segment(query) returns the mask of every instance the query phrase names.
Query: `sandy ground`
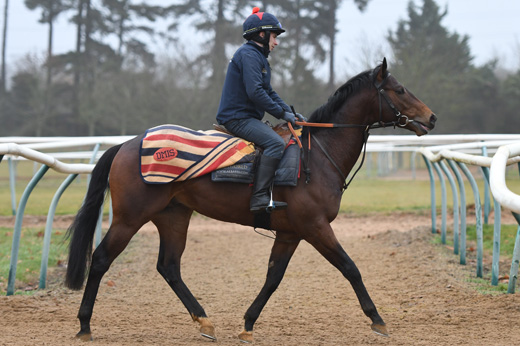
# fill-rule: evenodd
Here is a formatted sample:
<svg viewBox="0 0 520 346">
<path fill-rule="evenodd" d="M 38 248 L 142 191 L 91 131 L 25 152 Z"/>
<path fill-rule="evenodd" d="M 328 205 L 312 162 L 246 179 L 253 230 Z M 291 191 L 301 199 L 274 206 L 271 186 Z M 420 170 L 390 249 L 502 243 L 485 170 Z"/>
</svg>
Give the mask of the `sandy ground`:
<svg viewBox="0 0 520 346">
<path fill-rule="evenodd" d="M 371 332 L 369 319 L 365 317 L 347 280 L 307 243 L 302 243 L 293 258 L 282 283 L 266 306 L 255 326 L 255 345 L 520 345 L 520 294 L 485 295 L 478 292 L 468 278 L 474 278 L 474 263 L 462 267 L 448 248 L 432 245 L 429 216 L 395 214 L 351 218 L 342 215 L 332 224 L 339 240 L 361 271 L 366 286 L 388 327 L 391 337 L 381 337 Z M 203 345 L 212 343 L 199 335 L 198 328 L 178 299 L 155 269 L 158 246 L 157 232 L 148 224 L 138 234 L 103 279 L 91 323 L 95 345 Z M 183 278 L 215 324 L 219 345 L 239 345 L 237 335 L 243 328 L 243 315 L 263 284 L 272 240 L 258 235 L 250 228 L 217 222 L 199 216 L 193 218 L 183 261 Z M 48 289 L 39 291 L 32 296 L 0 296 L 0 345 L 85 345 L 74 337 L 80 326 L 76 317 L 82 293 L 65 289 L 61 284 L 62 274 L 58 269 Z M 501 271 L 507 273 L 510 266 L 502 264 Z"/>
</svg>

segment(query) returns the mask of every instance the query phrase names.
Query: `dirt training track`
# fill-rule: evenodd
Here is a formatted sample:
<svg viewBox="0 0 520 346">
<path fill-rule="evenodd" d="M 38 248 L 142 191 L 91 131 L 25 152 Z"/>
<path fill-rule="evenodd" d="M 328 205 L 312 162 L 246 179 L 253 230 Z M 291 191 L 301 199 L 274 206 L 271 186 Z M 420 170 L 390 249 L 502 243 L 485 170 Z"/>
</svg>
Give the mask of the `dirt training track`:
<svg viewBox="0 0 520 346">
<path fill-rule="evenodd" d="M 292 260 L 283 281 L 266 306 L 255 326 L 255 345 L 520 345 L 520 294 L 491 296 L 478 293 L 467 279 L 474 276 L 474 265 L 459 266 L 455 256 L 431 243 L 429 217 L 412 215 L 378 215 L 369 217 L 339 217 L 333 224 L 337 237 L 360 269 L 366 286 L 388 327 L 390 338 L 378 336 L 371 332 L 369 319 L 363 314 L 354 293 L 347 280 L 307 243 L 301 243 Z M 118 258 L 102 281 L 91 324 L 95 345 L 207 345 L 211 342 L 202 338 L 184 307 L 155 269 L 158 247 L 158 233 L 147 224 L 138 234 L 124 253 Z M 265 277 L 272 240 L 258 235 L 251 228 L 217 222 L 201 217 L 193 217 L 183 261 L 183 277 L 215 325 L 219 345 L 239 345 L 237 336 L 243 327 L 243 315 L 261 288 Z M 0 345 L 86 345 L 73 337 L 80 327 L 76 316 L 82 293 L 65 289 L 59 282 L 32 296 L 0 296 Z M 502 265 L 501 273 L 510 269 Z"/>
</svg>

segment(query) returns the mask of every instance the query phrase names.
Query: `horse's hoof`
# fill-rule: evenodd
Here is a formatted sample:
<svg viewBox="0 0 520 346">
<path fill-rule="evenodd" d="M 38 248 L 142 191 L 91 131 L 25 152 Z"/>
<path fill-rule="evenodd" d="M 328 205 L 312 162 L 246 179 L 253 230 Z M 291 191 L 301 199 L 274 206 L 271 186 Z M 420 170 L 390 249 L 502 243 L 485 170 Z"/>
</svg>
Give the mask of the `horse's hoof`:
<svg viewBox="0 0 520 346">
<path fill-rule="evenodd" d="M 253 343 L 253 332 L 244 330 L 238 336 L 239 340 L 244 343 Z"/>
<path fill-rule="evenodd" d="M 83 332 L 81 331 L 76 334 L 76 338 L 77 338 L 83 341 L 91 341 L 93 340 L 92 336 L 90 332 Z"/>
<path fill-rule="evenodd" d="M 382 324 L 377 324 L 373 323 L 371 326 L 371 329 L 377 334 L 382 336 L 389 337 L 389 336 L 386 325 Z"/>
<path fill-rule="evenodd" d="M 209 339 L 213 341 L 216 341 L 217 339 L 215 335 L 215 331 L 213 326 L 202 326 L 200 329 L 201 336 L 202 336 Z"/>
<path fill-rule="evenodd" d="M 208 318 L 204 317 L 200 317 L 192 316 L 192 318 L 200 324 L 200 329 L 199 329 L 202 336 L 209 339 L 213 341 L 217 340 L 215 333 L 215 329 L 212 323 Z"/>
</svg>

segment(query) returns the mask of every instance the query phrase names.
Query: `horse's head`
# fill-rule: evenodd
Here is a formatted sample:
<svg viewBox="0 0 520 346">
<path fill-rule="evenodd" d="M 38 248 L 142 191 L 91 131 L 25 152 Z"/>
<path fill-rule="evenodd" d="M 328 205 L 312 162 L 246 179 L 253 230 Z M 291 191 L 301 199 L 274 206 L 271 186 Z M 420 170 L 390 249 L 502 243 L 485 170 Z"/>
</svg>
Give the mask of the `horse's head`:
<svg viewBox="0 0 520 346">
<path fill-rule="evenodd" d="M 391 123 L 414 132 L 419 136 L 427 134 L 434 127 L 437 118 L 430 108 L 421 101 L 407 89 L 394 77 L 387 71 L 387 63 L 385 57 L 383 63 L 374 70 L 375 77 L 373 82 L 378 92 L 379 104 L 379 122 L 387 124 Z"/>
</svg>

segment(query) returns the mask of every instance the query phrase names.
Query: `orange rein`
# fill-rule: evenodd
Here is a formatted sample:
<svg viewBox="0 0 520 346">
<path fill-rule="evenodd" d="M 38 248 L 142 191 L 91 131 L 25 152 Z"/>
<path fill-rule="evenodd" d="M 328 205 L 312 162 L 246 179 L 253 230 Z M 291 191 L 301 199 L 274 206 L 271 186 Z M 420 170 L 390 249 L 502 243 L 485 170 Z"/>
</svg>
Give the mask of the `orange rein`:
<svg viewBox="0 0 520 346">
<path fill-rule="evenodd" d="M 330 123 L 312 123 L 299 121 L 295 121 L 295 124 L 301 126 L 317 127 L 330 128 L 334 127 L 334 124 Z M 291 123 L 287 122 L 290 131 L 295 139 L 300 149 L 301 147 L 302 149 L 302 144 Z M 309 136 L 308 144 L 308 148 L 310 151 L 311 147 L 310 132 L 308 132 L 308 138 Z"/>
</svg>

